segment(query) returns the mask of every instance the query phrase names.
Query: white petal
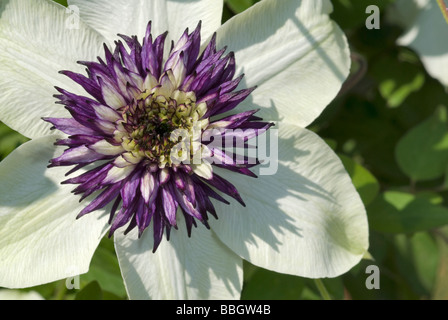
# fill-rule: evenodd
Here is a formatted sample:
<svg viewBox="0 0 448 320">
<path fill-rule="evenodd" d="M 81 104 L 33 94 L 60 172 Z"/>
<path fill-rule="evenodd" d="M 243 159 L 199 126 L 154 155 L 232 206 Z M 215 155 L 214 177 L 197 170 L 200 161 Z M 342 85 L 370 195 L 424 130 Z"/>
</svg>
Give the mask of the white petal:
<svg viewBox="0 0 448 320">
<path fill-rule="evenodd" d="M 120 145 L 116 146 L 111 144 L 105 140 L 100 140 L 94 144 L 89 147 L 89 149 L 91 149 L 98 153 L 105 155 L 117 155 L 124 152 L 124 148 Z"/>
<path fill-rule="evenodd" d="M 155 253 L 152 252 L 153 238 L 152 223 L 139 240 L 136 236 L 137 232 L 132 232 L 125 236 L 120 232 L 115 232 L 115 246 L 121 269 L 129 297 L 133 299 L 238 299 L 242 286 L 242 260 L 219 241 L 213 233 L 201 225 L 193 229 L 191 238 L 188 238 L 183 219 L 178 219 L 179 230 L 172 230 L 169 242 L 164 238 Z"/>
<path fill-rule="evenodd" d="M 116 0 L 112 1 L 106 0 L 68 0 L 68 4 L 78 6 L 82 19 L 104 35 L 108 39 L 111 44 L 117 39 L 117 34 L 133 35 L 137 35 L 140 40 L 144 37 L 147 24 L 152 20 L 152 34 L 154 38 L 168 30 L 169 32 L 167 42 L 168 46 L 171 40 L 177 41 L 187 27 L 192 32 L 200 20 L 202 20 L 201 39 L 206 39 L 220 26 L 221 22 L 223 6 L 223 0 L 202 0 L 190 1 L 168 0 Z"/>
<path fill-rule="evenodd" d="M 97 105 L 93 105 L 93 107 L 97 116 L 101 119 L 103 119 L 114 123 L 121 118 L 120 113 L 119 115 L 116 111 L 109 107 L 99 104 Z"/>
<path fill-rule="evenodd" d="M 57 72 L 61 70 L 69 70 L 82 73 L 85 68 L 75 63 L 80 60 L 95 60 L 102 50 L 103 37 L 80 21 L 76 25 L 77 16 L 72 13 L 67 13 L 65 8 L 51 1 L 43 0 L 12 0 L 0 2 L 0 70 L 0 120 L 17 131 L 28 137 L 33 138 L 49 134 L 51 125 L 40 119 L 44 117 L 67 117 L 68 113 L 61 105 L 56 105 L 53 95 L 57 93 L 53 86 L 58 86 L 75 93 L 84 93 L 83 89 L 67 77 Z"/>
<path fill-rule="evenodd" d="M 160 184 L 164 184 L 168 181 L 169 177 L 170 177 L 169 172 L 167 168 L 163 168 L 165 169 L 160 170 L 159 177 L 159 182 Z"/>
<path fill-rule="evenodd" d="M 213 178 L 213 171 L 212 167 L 210 163 L 206 161 L 204 161 L 200 164 L 192 164 L 191 166 L 192 168 L 194 173 L 203 178 L 209 180 Z"/>
<path fill-rule="evenodd" d="M 147 170 L 144 174 L 143 178 L 141 179 L 140 188 L 141 194 L 145 201 L 145 203 L 149 203 L 151 198 L 152 195 L 154 198 L 156 193 L 153 193 L 156 188 L 158 188 L 158 180 L 155 179 L 153 174 L 152 174 L 148 171 Z"/>
<path fill-rule="evenodd" d="M 122 168 L 114 166 L 111 170 L 110 169 L 107 176 L 104 180 L 104 183 L 115 183 L 120 181 L 124 179 L 129 176 L 129 175 L 135 168 L 135 166 L 130 165 Z"/>
<path fill-rule="evenodd" d="M 101 85 L 102 85 L 101 89 L 103 98 L 107 105 L 116 110 L 125 106 L 126 106 L 126 102 L 124 98 L 121 94 L 120 92 L 116 91 L 116 88 L 109 83 L 112 81 L 106 81 L 105 79 L 101 79 Z"/>
<path fill-rule="evenodd" d="M 328 15 L 333 9 L 329 0 L 263 0 L 242 13 L 232 18 L 219 29 L 217 40 L 219 48 L 227 45 L 229 49 L 235 52 L 237 68 L 237 75 L 245 73 L 242 84 L 246 87 L 259 86 L 243 104 L 242 108 L 253 108 L 253 104 L 263 107 L 259 115 L 265 119 L 286 121 L 305 127 L 316 118 L 339 91 L 349 72 L 350 58 L 347 42 L 343 33 Z"/>
<path fill-rule="evenodd" d="M 446 40 L 448 36 L 448 26 L 440 10 L 436 1 L 420 0 L 412 2 L 408 0 L 406 1 L 399 1 L 395 4 L 398 15 L 403 12 L 407 14 L 416 15 L 415 19 L 411 19 L 408 15 L 404 16 L 402 20 L 407 28 L 407 32 L 397 40 L 398 44 L 404 46 L 408 46 L 415 50 L 419 55 L 426 69 L 431 76 L 439 80 L 444 86 L 448 86 L 448 43 Z M 416 13 L 405 11 L 414 8 Z"/>
<path fill-rule="evenodd" d="M 244 208 L 233 201 L 230 206 L 216 203 L 219 220 L 210 219 L 210 225 L 220 239 L 235 252 L 255 265 L 278 272 L 313 278 L 334 277 L 344 273 L 359 262 L 367 250 L 368 244 L 368 229 L 366 213 L 362 202 L 340 160 L 328 146 L 316 135 L 310 131 L 290 124 L 279 123 L 279 164 L 277 174 L 261 176 L 255 180 L 242 175 L 222 171 L 221 175 L 236 186 L 247 206 Z"/>
<path fill-rule="evenodd" d="M 87 272 L 91 258 L 98 244 L 106 230 L 108 216 L 102 212 L 95 212 L 76 220 L 76 216 L 85 206 L 84 202 L 80 205 L 79 197 L 69 194 L 74 185 L 61 185 L 60 182 L 67 179 L 64 175 L 68 168 L 55 168 L 47 169 L 48 160 L 55 157 L 54 136 L 46 136 L 31 141 L 21 146 L 0 163 L 0 177 L 2 177 L 0 185 L 0 286 L 14 288 L 33 286 L 81 274 Z"/>
<path fill-rule="evenodd" d="M 7 300 L 44 300 L 44 298 L 38 293 L 34 291 L 29 291 L 29 292 L 17 290 L 5 289 L 0 289 L 0 301 Z"/>
</svg>

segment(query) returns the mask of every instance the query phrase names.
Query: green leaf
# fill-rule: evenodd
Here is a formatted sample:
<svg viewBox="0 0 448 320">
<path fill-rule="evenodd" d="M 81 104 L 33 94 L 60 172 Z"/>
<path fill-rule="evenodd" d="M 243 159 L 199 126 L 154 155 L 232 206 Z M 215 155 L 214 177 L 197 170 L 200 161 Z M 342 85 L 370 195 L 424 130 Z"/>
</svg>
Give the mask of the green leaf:
<svg viewBox="0 0 448 320">
<path fill-rule="evenodd" d="M 378 196 L 368 208 L 369 225 L 376 231 L 388 233 L 410 233 L 428 230 L 448 224 L 448 209 L 434 203 L 434 198 L 425 195 L 421 196 L 415 195 L 409 193 L 393 191 L 389 191 Z"/>
<path fill-rule="evenodd" d="M 11 129 L 4 124 L 0 122 L 0 160 L 4 158 L 16 148 L 22 144 L 28 141 L 29 139 L 23 136 L 17 132 Z"/>
<path fill-rule="evenodd" d="M 338 154 L 345 168 L 349 174 L 352 180 L 354 185 L 359 193 L 362 200 L 365 206 L 369 205 L 376 197 L 378 195 L 380 188 L 379 184 L 377 180 L 369 171 L 359 164 L 352 159 L 342 154 Z"/>
<path fill-rule="evenodd" d="M 432 299 L 437 300 L 448 300 L 448 242 L 447 240 L 448 228 L 445 228 L 445 230 L 440 230 L 440 235 L 437 236 L 436 241 L 438 245 L 440 258 L 439 261 L 438 269 L 436 277 L 435 286 L 433 290 Z"/>
<path fill-rule="evenodd" d="M 102 300 L 103 298 L 103 294 L 100 286 L 98 282 L 97 281 L 93 281 L 88 284 L 76 294 L 75 299 L 76 300 Z"/>
<path fill-rule="evenodd" d="M 418 193 L 418 197 L 424 199 L 426 199 L 431 203 L 435 205 L 442 205 L 443 203 L 443 197 L 438 193 L 428 191 L 425 191 Z"/>
<path fill-rule="evenodd" d="M 350 94 L 344 99 L 340 98 L 330 106 L 318 120 L 323 128 L 319 133 L 320 136 L 333 139 L 337 142 L 337 151 L 352 156 L 360 157 L 377 179 L 397 180 L 405 183 L 409 180 L 401 171 L 398 166 L 394 155 L 394 151 L 397 143 L 403 134 L 395 119 L 391 119 L 391 110 L 384 107 L 384 101 L 382 98 L 377 101 L 371 101 L 363 98 L 358 95 Z M 346 152 L 351 148 L 350 153 Z M 372 95 L 377 94 L 376 91 Z M 370 96 L 370 92 L 366 93 Z"/>
<path fill-rule="evenodd" d="M 344 300 L 344 285 L 341 277 L 336 278 L 326 278 L 320 280 L 332 300 Z M 313 279 L 304 279 L 305 286 L 300 297 L 301 300 L 323 300 L 323 297 L 320 291 L 318 290 L 316 281 Z"/>
<path fill-rule="evenodd" d="M 396 255 L 397 267 L 415 293 L 420 296 L 424 296 L 425 298 L 429 298 L 434 286 L 439 262 L 439 253 L 437 245 L 433 238 L 426 232 L 415 233 L 411 238 L 404 235 L 397 235 L 395 241 L 398 255 Z"/>
<path fill-rule="evenodd" d="M 115 294 L 108 291 L 104 291 L 103 289 L 103 300 L 127 300 L 127 297 L 119 296 L 118 296 Z"/>
<path fill-rule="evenodd" d="M 447 111 L 445 106 L 437 109 L 434 115 L 422 123 L 412 129 L 399 141 L 395 151 L 396 160 L 403 172 L 414 181 L 432 180 L 442 176 L 445 172 L 448 164 L 448 140 Z"/>
<path fill-rule="evenodd" d="M 251 6 L 257 1 L 253 0 L 226 0 L 226 3 L 232 11 L 233 13 L 237 14 L 242 12 L 247 9 Z"/>
<path fill-rule="evenodd" d="M 243 300 L 298 300 L 301 295 L 304 285 L 304 281 L 302 278 L 290 275 L 282 274 L 260 268 L 256 269 L 251 276 L 248 282 L 244 285 L 241 298 Z"/>
<path fill-rule="evenodd" d="M 113 241 L 106 237 L 103 238 L 94 254 L 88 273 L 82 275 L 81 279 L 88 282 L 97 281 L 105 291 L 107 291 L 119 297 L 126 297 L 126 293 L 117 258 L 114 249 Z"/>
<path fill-rule="evenodd" d="M 53 0 L 53 1 L 62 5 L 66 7 L 68 6 L 67 0 Z"/>
<path fill-rule="evenodd" d="M 395 57 L 387 56 L 386 57 L 378 61 L 373 70 L 372 74 L 379 84 L 379 89 L 380 93 L 387 102 L 387 105 L 391 108 L 395 108 L 402 105 L 402 104 L 408 97 L 412 93 L 421 89 L 425 82 L 425 76 L 424 71 L 418 65 L 406 61 L 402 61 Z"/>
</svg>

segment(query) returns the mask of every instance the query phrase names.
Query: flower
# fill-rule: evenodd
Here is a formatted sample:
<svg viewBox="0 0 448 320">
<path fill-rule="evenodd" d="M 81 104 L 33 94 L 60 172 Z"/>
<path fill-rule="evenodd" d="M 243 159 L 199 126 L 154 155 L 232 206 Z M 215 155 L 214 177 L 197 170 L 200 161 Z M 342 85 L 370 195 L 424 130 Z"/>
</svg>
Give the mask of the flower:
<svg viewBox="0 0 448 320">
<path fill-rule="evenodd" d="M 214 171 L 212 165 L 250 176 L 255 175 L 248 169 L 257 164 L 257 159 L 237 159 L 236 155 L 224 150 L 223 146 L 228 148 L 236 144 L 247 150 L 246 141 L 266 131 L 272 124 L 259 121 L 253 116 L 258 110 L 251 110 L 213 120 L 212 118 L 232 110 L 254 90 L 244 89 L 233 92 L 243 77 L 234 78 L 235 62 L 232 52 L 223 58 L 223 50 L 216 51 L 215 34 L 200 56 L 200 25 L 190 34 L 186 31 L 172 48 L 164 64 L 163 59 L 165 33 L 152 40 L 151 27 L 149 22 L 142 46 L 135 37 L 120 36 L 126 41 L 130 51 L 119 40 L 113 53 L 105 46 L 106 62 L 82 62 L 87 68 L 88 77 L 68 71 L 60 71 L 83 87 L 94 99 L 73 94 L 61 88 L 56 88 L 61 94 L 56 96 L 71 114 L 72 118 L 44 118 L 56 128 L 67 134 L 70 138 L 57 140 L 56 145 L 69 146 L 62 155 L 51 160 L 51 166 L 75 166 L 71 173 L 90 164 L 101 163 L 82 174 L 61 183 L 80 184 L 73 192 L 82 195 L 81 201 L 96 192 L 101 191 L 79 214 L 77 218 L 113 203 L 109 221 L 111 225 L 109 236 L 113 235 L 116 229 L 128 225 L 125 234 L 138 226 L 139 238 L 152 221 L 155 252 L 161 241 L 165 228 L 168 237 L 172 227 L 178 228 L 177 210 L 182 212 L 189 236 L 198 219 L 209 229 L 207 212 L 217 217 L 210 197 L 227 204 L 229 203 L 209 186 L 214 188 L 244 204 L 236 188 Z"/>
<path fill-rule="evenodd" d="M 444 40 L 448 34 L 448 29 L 447 22 L 436 1 L 424 0 L 417 0 L 411 1 L 399 0 L 394 5 L 394 11 L 390 18 L 392 21 L 396 22 L 405 28 L 405 32 L 397 41 L 398 45 L 408 46 L 417 52 L 421 59 L 426 69 L 430 75 L 441 82 L 445 87 L 448 86 L 448 44 Z"/>
<path fill-rule="evenodd" d="M 21 291 L 17 290 L 0 289 L 0 300 L 4 301 L 5 300 L 44 300 L 44 298 L 38 293 L 34 291 L 26 292 Z"/>
<path fill-rule="evenodd" d="M 79 9 L 81 19 L 75 29 L 68 26 L 66 9 L 47 0 L 11 0 L 2 2 L 0 9 L 0 42 L 5 49 L 0 54 L 0 69 L 5 76 L 0 79 L 0 120 L 31 139 L 0 163 L 0 286 L 15 288 L 40 284 L 86 272 L 93 253 L 101 238 L 110 230 L 109 213 L 121 212 L 124 223 L 112 224 L 115 246 L 128 295 L 134 299 L 226 299 L 239 297 L 242 285 L 242 259 L 274 271 L 314 278 L 334 277 L 346 272 L 362 258 L 368 248 L 368 231 L 365 209 L 338 157 L 317 135 L 306 129 L 338 92 L 349 71 L 349 51 L 344 35 L 328 16 L 332 9 L 330 1 L 264 0 L 220 26 L 223 3 L 216 0 L 176 1 L 137 1 L 73 0 L 68 3 Z M 136 220 L 153 193 L 136 189 L 137 184 L 149 186 L 154 173 L 176 180 L 177 175 L 165 152 L 171 150 L 156 136 L 149 144 L 160 146 L 161 152 L 149 153 L 146 130 L 155 130 L 160 136 L 177 128 L 192 132 L 184 113 L 205 121 L 200 133 L 224 116 L 230 122 L 242 118 L 247 125 L 267 129 L 274 121 L 279 144 L 271 144 L 271 152 L 278 148 L 278 162 L 266 157 L 276 174 L 260 175 L 258 179 L 227 169 L 200 163 L 191 176 L 179 169 L 179 181 L 163 193 L 156 193 L 158 214 L 149 219 Z M 218 84 L 228 83 L 238 97 L 233 117 L 226 114 L 217 119 L 209 118 L 212 103 L 197 92 L 209 90 L 212 84 L 202 84 L 190 91 L 184 85 L 201 60 L 204 68 L 230 71 L 233 77 L 222 77 Z M 146 39 L 141 46 L 150 45 L 148 21 L 156 44 L 173 41 L 173 50 L 143 63 L 154 63 L 152 71 L 133 70 L 139 49 L 137 39 Z M 217 214 L 218 219 L 192 214 L 202 206 L 181 208 L 192 203 L 187 191 L 178 195 L 184 184 L 194 187 L 196 198 L 201 197 L 206 211 Z M 213 192 L 214 197 L 222 198 L 227 193 L 242 201 L 207 201 L 212 193 L 201 182 L 217 175 L 227 187 Z M 94 120 L 96 132 L 106 133 L 107 124 L 114 123 L 107 138 L 91 132 L 79 137 L 80 122 L 88 129 L 89 123 L 84 116 Z M 235 53 L 209 64 L 204 57 L 216 47 Z M 162 122 L 162 109 L 180 112 L 177 122 Z M 162 217 L 170 241 L 162 240 L 155 217 Z M 125 177 L 119 185 L 117 179 L 107 180 L 106 167 Z M 133 164 L 133 171 L 118 170 L 121 158 Z M 76 176 L 66 177 L 67 169 L 61 166 L 75 164 Z M 71 193 L 73 186 L 62 181 L 79 184 L 75 193 L 84 193 L 85 199 Z M 197 143 L 191 155 L 200 149 L 207 156 L 207 145 Z M 51 125 L 71 136 L 48 133 Z M 117 188 L 108 196 L 101 195 L 99 188 Z M 54 103 L 55 85 L 59 92 L 56 96 L 68 109 Z M 115 75 L 102 73 L 105 66 L 114 67 Z M 173 210 L 174 194 L 181 209 Z M 117 34 L 121 34 L 129 49 L 119 42 Z M 94 205 L 95 201 L 111 203 L 105 207 Z M 77 126 L 76 133 L 68 129 L 67 123 Z M 228 190 L 231 182 L 239 194 Z M 107 161 L 100 167 L 94 167 L 99 160 Z M 126 79 L 126 83 L 112 82 L 118 79 Z M 101 74 L 101 79 L 88 77 Z M 88 213 L 77 219 L 79 212 Z M 69 146 L 65 152 L 59 145 Z M 233 108 L 227 101 L 224 108 Z"/>
</svg>

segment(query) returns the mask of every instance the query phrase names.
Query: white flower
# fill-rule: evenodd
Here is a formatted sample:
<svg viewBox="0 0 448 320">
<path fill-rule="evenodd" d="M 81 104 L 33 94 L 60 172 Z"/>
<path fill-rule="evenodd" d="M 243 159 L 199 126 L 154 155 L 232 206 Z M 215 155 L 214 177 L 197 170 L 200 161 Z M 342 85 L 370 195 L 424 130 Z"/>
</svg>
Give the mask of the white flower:
<svg viewBox="0 0 448 320">
<path fill-rule="evenodd" d="M 55 85 L 86 96 L 77 84 L 57 72 L 63 69 L 83 73 L 83 68 L 77 61 L 93 61 L 103 54 L 102 43 L 112 45 L 117 33 L 143 37 L 148 21 L 152 21 L 152 33 L 156 35 L 168 31 L 168 41 L 179 39 L 186 28 L 194 29 L 201 19 L 203 44 L 217 31 L 217 48 L 226 47 L 235 53 L 236 75 L 244 73 L 243 87 L 258 87 L 238 108 L 243 111 L 261 107 L 259 114 L 266 121 L 275 121 L 279 136 L 278 151 L 278 173 L 255 180 L 242 175 L 225 173 L 225 178 L 234 183 L 247 205 L 214 203 L 219 219 L 209 219 L 211 231 L 199 224 L 188 239 L 186 227 L 172 230 L 169 241 L 163 240 L 155 253 L 152 252 L 152 229 L 147 229 L 139 239 L 134 231 L 126 235 L 118 230 L 114 235 L 115 246 L 129 298 L 135 299 L 238 299 L 242 288 L 242 259 L 267 269 L 310 278 L 336 277 L 346 272 L 360 261 L 368 248 L 368 230 L 365 209 L 340 160 L 318 136 L 305 128 L 317 117 L 338 92 L 349 71 L 350 62 L 348 46 L 342 32 L 328 16 L 332 9 L 330 1 L 264 0 L 220 26 L 223 4 L 221 0 L 150 0 L 68 0 L 69 4 L 78 7 L 82 19 L 76 28 L 67 28 L 67 9 L 47 0 L 1 0 L 0 14 L 0 120 L 32 140 L 18 148 L 0 164 L 0 286 L 14 288 L 31 286 L 87 272 L 92 255 L 100 240 L 108 230 L 108 210 L 98 210 L 76 220 L 76 216 L 86 205 L 70 193 L 72 186 L 59 184 L 65 180 L 66 170 L 60 167 L 47 169 L 48 161 L 63 152 L 54 145 L 55 135 L 49 135 L 49 126 L 41 117 L 70 117 L 65 109 L 54 103 Z"/>
<path fill-rule="evenodd" d="M 34 291 L 25 292 L 17 290 L 0 289 L 0 301 L 3 300 L 44 300 L 44 298 L 38 293 Z"/>
<path fill-rule="evenodd" d="M 405 32 L 397 41 L 398 45 L 408 46 L 418 53 L 426 69 L 430 75 L 441 82 L 445 87 L 448 86 L 448 43 L 446 40 L 448 36 L 448 25 L 436 1 L 430 0 L 397 0 L 394 6 L 394 10 L 391 19 L 397 22 L 405 28 Z"/>
</svg>

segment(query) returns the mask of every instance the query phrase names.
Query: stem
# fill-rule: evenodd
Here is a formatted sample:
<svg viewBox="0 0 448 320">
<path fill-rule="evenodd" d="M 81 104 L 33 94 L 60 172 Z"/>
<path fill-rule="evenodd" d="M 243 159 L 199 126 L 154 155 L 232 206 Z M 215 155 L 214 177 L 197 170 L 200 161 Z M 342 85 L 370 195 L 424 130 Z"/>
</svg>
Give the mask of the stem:
<svg viewBox="0 0 448 320">
<path fill-rule="evenodd" d="M 411 178 L 410 181 L 410 191 L 412 194 L 416 194 L 416 182 L 415 180 Z"/>
<path fill-rule="evenodd" d="M 57 285 L 55 290 L 54 297 L 55 300 L 62 300 L 64 299 L 67 292 L 67 289 L 66 284 L 64 280 L 61 280 Z"/>
<path fill-rule="evenodd" d="M 447 23 L 448 23 L 448 8 L 444 0 L 437 0 L 437 4 L 438 3 L 440 8 Z"/>
<path fill-rule="evenodd" d="M 357 53 L 351 53 L 351 56 L 352 62 L 356 62 L 358 65 L 358 69 L 352 74 L 349 77 L 343 85 L 339 93 L 338 92 L 338 96 L 342 96 L 348 92 L 357 84 L 363 79 L 368 69 L 368 67 L 366 59 L 361 55 Z"/>
<path fill-rule="evenodd" d="M 327 290 L 321 279 L 316 279 L 314 280 L 319 292 L 324 300 L 332 300 L 330 295 Z"/>
</svg>

